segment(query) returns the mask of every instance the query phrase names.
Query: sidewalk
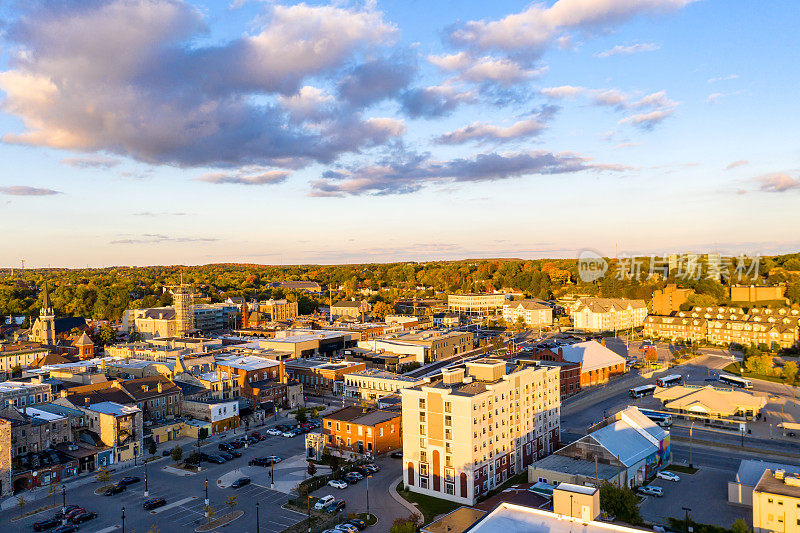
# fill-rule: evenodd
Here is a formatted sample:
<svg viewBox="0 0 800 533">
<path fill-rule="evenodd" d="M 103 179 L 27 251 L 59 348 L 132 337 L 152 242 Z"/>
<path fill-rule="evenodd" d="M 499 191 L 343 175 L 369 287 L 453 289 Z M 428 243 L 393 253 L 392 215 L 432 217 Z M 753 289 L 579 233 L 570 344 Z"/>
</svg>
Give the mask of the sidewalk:
<svg viewBox="0 0 800 533">
<path fill-rule="evenodd" d="M 278 416 L 277 421 L 273 416 L 264 424 L 257 426 L 251 426 L 247 430 L 243 427 L 237 429 L 235 434 L 232 430 L 212 436 L 202 441 L 201 448 L 237 438 L 250 432 L 294 421 L 294 419 L 284 416 Z M 0 502 L 0 510 L 7 510 L 18 505 L 18 497 L 23 496 L 28 504 L 48 497 L 47 491 L 49 487 L 39 487 L 19 493 Z M 65 486 L 67 491 L 94 482 L 97 470 L 70 477 L 61 483 L 56 483 L 59 496 L 61 484 Z M 168 441 L 159 446 L 159 451 L 166 449 L 170 450 L 177 446 L 181 446 L 186 452 L 190 453 L 196 449 L 197 439 L 186 437 L 180 439 Z M 137 468 L 143 468 L 145 459 L 149 457 L 143 457 L 115 464 L 108 467 L 109 473 L 114 474 Z M 149 460 L 148 464 L 157 463 L 164 460 L 172 461 L 171 457 L 167 456 L 155 455 L 155 459 Z"/>
<path fill-rule="evenodd" d="M 406 500 L 399 495 L 396 489 L 397 485 L 403 481 L 402 475 L 390 483 L 389 489 L 389 493 L 391 497 L 410 511 L 414 515 L 418 517 L 419 522 L 424 522 L 424 517 L 421 511 L 417 507 Z"/>
</svg>

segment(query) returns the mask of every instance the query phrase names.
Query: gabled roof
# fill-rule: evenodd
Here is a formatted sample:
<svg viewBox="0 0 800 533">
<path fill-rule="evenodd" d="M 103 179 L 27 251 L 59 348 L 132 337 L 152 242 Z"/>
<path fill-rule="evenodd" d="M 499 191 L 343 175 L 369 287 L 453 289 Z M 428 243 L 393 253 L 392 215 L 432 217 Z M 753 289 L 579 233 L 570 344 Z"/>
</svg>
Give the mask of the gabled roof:
<svg viewBox="0 0 800 533">
<path fill-rule="evenodd" d="M 603 368 L 614 366 L 625 363 L 625 359 L 618 355 L 608 348 L 596 341 L 595 340 L 564 346 L 558 349 L 562 353 L 564 360 L 580 363 L 582 372 L 586 372 Z"/>
<path fill-rule="evenodd" d="M 63 317 L 54 319 L 55 332 L 57 335 L 70 332 L 73 328 L 85 329 L 87 325 L 85 317 Z"/>
<path fill-rule="evenodd" d="M 139 401 L 166 394 L 178 392 L 180 390 L 178 386 L 169 379 L 161 375 L 147 377 L 129 380 L 122 382 L 121 386 L 124 391 L 135 400 Z M 158 384 L 161 384 L 162 392 L 158 391 Z"/>
<path fill-rule="evenodd" d="M 622 420 L 618 420 L 609 425 L 590 433 L 587 437 L 592 438 L 609 451 L 628 467 L 632 466 L 658 451 L 658 446 L 654 444 L 629 424 Z"/>
<path fill-rule="evenodd" d="M 80 346 L 93 346 L 94 344 L 86 333 L 85 330 L 79 338 L 72 342 L 72 345 L 77 347 Z"/>
</svg>

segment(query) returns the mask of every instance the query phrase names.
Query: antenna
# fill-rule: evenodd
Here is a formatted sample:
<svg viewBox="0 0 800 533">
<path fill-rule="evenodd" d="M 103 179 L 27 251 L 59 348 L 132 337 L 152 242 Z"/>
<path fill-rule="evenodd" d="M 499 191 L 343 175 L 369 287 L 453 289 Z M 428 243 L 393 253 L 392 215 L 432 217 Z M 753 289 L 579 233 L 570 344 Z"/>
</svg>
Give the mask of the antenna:
<svg viewBox="0 0 800 533">
<path fill-rule="evenodd" d="M 22 268 L 23 272 L 25 268 L 25 260 L 23 259 L 21 259 Z"/>
</svg>

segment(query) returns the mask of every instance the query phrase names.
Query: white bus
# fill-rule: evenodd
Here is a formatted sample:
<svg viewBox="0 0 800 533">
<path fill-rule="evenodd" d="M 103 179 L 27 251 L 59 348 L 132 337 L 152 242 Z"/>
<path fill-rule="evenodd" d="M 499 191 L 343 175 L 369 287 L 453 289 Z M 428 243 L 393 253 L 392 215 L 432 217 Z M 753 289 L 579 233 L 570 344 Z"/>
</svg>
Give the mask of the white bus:
<svg viewBox="0 0 800 533">
<path fill-rule="evenodd" d="M 720 374 L 718 378 L 720 382 L 730 385 L 746 389 L 752 389 L 753 387 L 752 383 L 750 380 L 737 376 L 724 374 Z"/>
<path fill-rule="evenodd" d="M 637 398 L 652 395 L 656 389 L 656 385 L 645 385 L 633 388 L 629 390 L 629 396 L 632 398 Z"/>
<path fill-rule="evenodd" d="M 646 416 L 658 425 L 662 427 L 668 427 L 672 425 L 672 417 L 670 414 L 662 413 L 645 409 L 640 409 L 641 413 Z"/>
<path fill-rule="evenodd" d="M 682 377 L 680 374 L 674 374 L 672 375 L 665 376 L 657 379 L 657 383 L 659 387 L 665 388 L 680 384 Z"/>
</svg>

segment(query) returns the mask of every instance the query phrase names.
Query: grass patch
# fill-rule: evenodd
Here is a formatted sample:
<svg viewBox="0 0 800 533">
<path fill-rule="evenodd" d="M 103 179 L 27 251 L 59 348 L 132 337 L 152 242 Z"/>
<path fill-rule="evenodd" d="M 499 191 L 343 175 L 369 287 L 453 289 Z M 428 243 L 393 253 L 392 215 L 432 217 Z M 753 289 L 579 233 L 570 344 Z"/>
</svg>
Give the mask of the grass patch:
<svg viewBox="0 0 800 533">
<path fill-rule="evenodd" d="M 678 473 L 682 473 L 692 475 L 694 474 L 699 470 L 696 468 L 683 465 L 671 465 L 666 468 L 666 470 Z"/>
<path fill-rule="evenodd" d="M 362 520 L 369 526 L 374 525 L 378 521 L 377 517 L 373 514 L 359 513 L 350 513 L 348 516 L 348 520 L 353 518 L 357 518 Z"/>
<path fill-rule="evenodd" d="M 746 371 L 742 372 L 739 368 L 739 363 L 731 363 L 723 368 L 723 371 L 738 376 L 748 378 L 756 379 L 778 383 L 789 385 L 793 385 L 787 382 L 783 376 L 773 376 L 754 373 Z"/>
<path fill-rule="evenodd" d="M 60 506 L 56 504 L 50 504 L 30 511 L 24 512 L 26 513 L 11 518 L 11 522 L 17 521 L 31 516 Z"/>
<path fill-rule="evenodd" d="M 94 494 L 97 495 L 102 495 L 114 484 L 107 484 L 109 485 L 104 485 L 94 490 Z"/>
<path fill-rule="evenodd" d="M 213 520 L 195 529 L 195 532 L 201 533 L 211 531 L 219 527 L 223 527 L 242 516 L 244 512 L 240 510 L 236 510 Z"/>
<path fill-rule="evenodd" d="M 401 482 L 397 487 L 398 494 L 405 499 L 413 504 L 417 504 L 416 506 L 423 515 L 426 524 L 431 522 L 436 516 L 450 512 L 461 506 L 461 504 L 405 490 Z"/>
</svg>

